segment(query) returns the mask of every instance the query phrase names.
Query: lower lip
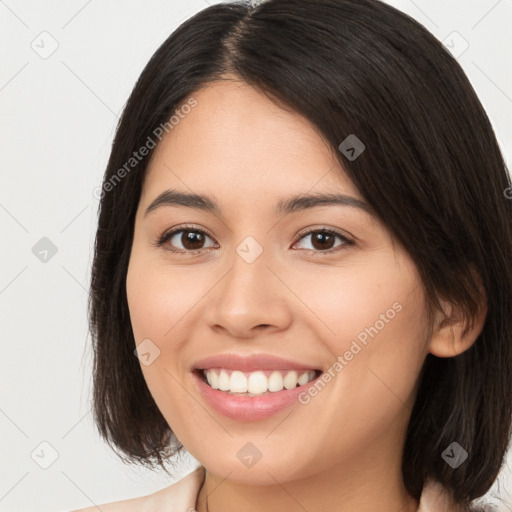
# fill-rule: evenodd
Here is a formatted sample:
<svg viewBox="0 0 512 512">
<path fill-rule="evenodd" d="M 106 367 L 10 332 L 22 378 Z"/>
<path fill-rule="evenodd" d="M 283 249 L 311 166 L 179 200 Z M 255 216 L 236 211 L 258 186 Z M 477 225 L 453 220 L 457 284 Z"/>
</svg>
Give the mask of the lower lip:
<svg viewBox="0 0 512 512">
<path fill-rule="evenodd" d="M 267 418 L 289 407 L 293 404 L 298 402 L 298 396 L 316 383 L 321 374 L 311 381 L 304 385 L 288 390 L 284 389 L 277 392 L 269 392 L 263 395 L 254 397 L 233 395 L 213 388 L 203 381 L 200 375 L 197 371 L 193 371 L 192 373 L 200 391 L 208 403 L 218 412 L 227 417 L 240 421 L 255 421 Z"/>
</svg>

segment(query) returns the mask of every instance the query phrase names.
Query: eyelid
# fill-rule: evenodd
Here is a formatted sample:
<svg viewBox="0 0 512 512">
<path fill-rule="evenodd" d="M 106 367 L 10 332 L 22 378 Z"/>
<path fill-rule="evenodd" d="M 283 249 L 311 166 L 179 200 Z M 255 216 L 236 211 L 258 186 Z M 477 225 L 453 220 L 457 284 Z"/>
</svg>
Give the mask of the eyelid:
<svg viewBox="0 0 512 512">
<path fill-rule="evenodd" d="M 296 236 L 300 239 L 306 235 L 310 234 L 313 232 L 321 232 L 323 231 L 333 233 L 337 235 L 346 240 L 355 241 L 354 237 L 353 237 L 344 231 L 338 228 L 331 227 L 324 224 L 315 225 L 304 228 L 298 232 Z"/>
<path fill-rule="evenodd" d="M 308 236 L 318 232 L 328 233 L 338 237 L 342 240 L 342 244 L 333 248 L 322 251 L 321 250 L 305 249 L 304 250 L 314 255 L 333 254 L 347 246 L 351 246 L 355 245 L 355 240 L 337 228 L 330 227 L 325 225 L 320 225 L 318 226 L 310 226 L 302 230 L 297 234 L 298 240 L 294 243 L 292 247 Z"/>
<path fill-rule="evenodd" d="M 324 225 L 320 225 L 316 227 L 312 226 L 302 229 L 295 237 L 298 239 L 293 243 L 292 247 L 296 245 L 305 238 L 317 232 L 325 232 L 337 236 L 342 240 L 342 244 L 333 248 L 325 250 L 301 249 L 313 254 L 332 254 L 345 247 L 356 245 L 353 238 L 345 234 L 341 230 Z M 188 224 L 177 226 L 166 231 L 158 237 L 152 245 L 161 247 L 169 240 L 178 233 L 185 231 L 196 232 L 207 235 L 213 241 L 218 244 L 213 236 L 204 228 Z M 164 249 L 174 253 L 193 255 L 212 248 L 206 248 L 193 250 L 173 249 L 166 248 Z"/>
<path fill-rule="evenodd" d="M 180 232 L 185 231 L 198 232 L 206 235 L 210 238 L 216 243 L 217 243 L 212 235 L 204 228 L 188 224 L 180 225 L 165 231 L 162 234 L 158 236 L 156 241 L 152 245 L 159 247 L 163 246 L 163 245 L 175 235 Z M 173 249 L 165 249 L 170 251 L 170 252 L 186 254 L 195 254 L 204 250 L 204 249 L 191 250 Z"/>
</svg>

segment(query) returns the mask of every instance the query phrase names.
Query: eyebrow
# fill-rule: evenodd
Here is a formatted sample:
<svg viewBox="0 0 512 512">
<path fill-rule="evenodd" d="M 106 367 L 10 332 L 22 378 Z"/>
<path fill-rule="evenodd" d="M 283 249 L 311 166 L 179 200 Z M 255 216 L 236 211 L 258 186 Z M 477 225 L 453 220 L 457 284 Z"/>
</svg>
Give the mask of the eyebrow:
<svg viewBox="0 0 512 512">
<path fill-rule="evenodd" d="M 299 195 L 281 200 L 277 203 L 275 211 L 277 215 L 283 215 L 320 206 L 328 206 L 332 205 L 347 206 L 359 209 L 373 216 L 374 214 L 372 208 L 365 202 L 359 199 L 344 194 L 314 193 L 315 194 Z M 155 198 L 145 211 L 144 218 L 150 213 L 163 206 L 183 206 L 193 208 L 220 215 L 221 211 L 217 203 L 209 196 L 192 193 L 185 193 L 170 189 L 164 191 Z"/>
</svg>

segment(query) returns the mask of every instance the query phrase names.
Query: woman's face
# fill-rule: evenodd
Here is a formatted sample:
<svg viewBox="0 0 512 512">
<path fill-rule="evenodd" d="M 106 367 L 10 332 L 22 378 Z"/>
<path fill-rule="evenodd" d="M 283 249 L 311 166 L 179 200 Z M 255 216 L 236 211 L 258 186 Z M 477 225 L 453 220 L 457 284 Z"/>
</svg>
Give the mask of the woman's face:
<svg viewBox="0 0 512 512">
<path fill-rule="evenodd" d="M 362 196 L 346 176 L 337 158 L 310 123 L 298 115 L 281 109 L 246 83 L 224 82 L 210 85 L 193 96 L 198 103 L 163 139 L 151 157 L 136 217 L 133 245 L 127 277 L 127 294 L 133 330 L 144 376 L 159 409 L 185 448 L 211 472 L 240 482 L 273 484 L 303 478 L 341 465 L 345 468 L 382 471 L 383 464 L 400 460 L 403 438 L 415 396 L 417 379 L 429 346 L 423 289 L 412 260 L 381 223 L 364 206 Z M 284 391 L 269 391 L 262 396 L 242 397 L 211 388 L 201 380 L 197 367 L 226 368 L 224 376 L 217 370 L 221 383 L 243 386 L 237 366 L 253 387 L 285 384 Z M 206 357 L 233 355 L 243 356 L 268 355 L 270 360 L 245 367 L 235 359 L 201 364 Z M 159 196 L 166 191 L 207 196 L 217 210 L 212 211 L 206 201 L 191 201 L 187 206 Z M 282 208 L 293 198 L 324 194 L 346 196 L 354 200 L 335 202 L 298 201 L 293 208 Z M 292 368 L 297 367 L 297 377 L 309 369 L 325 373 L 297 390 Z M 273 356 L 287 359 L 289 363 L 275 363 Z M 183 229 L 161 241 L 163 235 Z"/>
</svg>

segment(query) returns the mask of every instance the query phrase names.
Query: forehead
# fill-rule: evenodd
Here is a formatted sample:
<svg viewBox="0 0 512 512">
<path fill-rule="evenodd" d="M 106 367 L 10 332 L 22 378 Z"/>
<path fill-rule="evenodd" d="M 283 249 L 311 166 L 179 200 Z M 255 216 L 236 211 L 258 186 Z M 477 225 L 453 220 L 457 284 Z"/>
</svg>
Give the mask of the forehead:
<svg viewBox="0 0 512 512">
<path fill-rule="evenodd" d="M 265 95 L 244 82 L 228 80 L 209 84 L 190 96 L 196 103 L 163 138 L 154 151 L 144 181 L 143 196 L 154 196 L 166 188 L 176 188 L 196 192 L 210 192 L 219 197 L 229 196 L 240 201 L 254 200 L 267 201 L 274 197 L 304 192 L 342 192 L 362 199 L 357 189 L 345 173 L 335 153 L 311 122 L 296 112 L 278 106 Z"/>
</svg>

